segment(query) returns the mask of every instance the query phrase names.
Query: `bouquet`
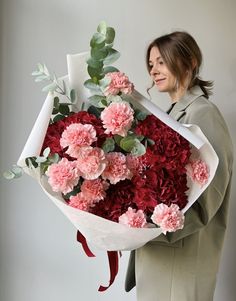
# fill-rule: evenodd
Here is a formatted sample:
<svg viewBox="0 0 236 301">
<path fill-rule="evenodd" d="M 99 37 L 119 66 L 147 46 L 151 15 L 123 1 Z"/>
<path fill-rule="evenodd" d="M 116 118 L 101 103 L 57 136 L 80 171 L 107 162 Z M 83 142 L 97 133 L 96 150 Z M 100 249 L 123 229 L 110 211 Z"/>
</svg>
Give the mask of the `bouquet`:
<svg viewBox="0 0 236 301">
<path fill-rule="evenodd" d="M 16 166 L 5 175 L 9 178 L 18 177 L 23 171 L 35 177 L 45 192 L 78 229 L 78 238 L 89 256 L 93 256 L 85 240 L 101 249 L 108 251 L 111 272 L 110 285 L 114 280 L 117 271 L 118 251 L 136 249 L 161 234 L 178 230 L 184 228 L 184 214 L 211 182 L 218 164 L 218 159 L 213 149 L 197 125 L 183 126 L 156 107 L 135 90 L 127 75 L 110 65 L 119 58 L 119 52 L 113 48 L 115 30 L 102 21 L 90 42 L 90 54 L 68 55 L 69 84 L 66 83 L 67 77 L 60 79 L 51 75 L 45 65 L 39 64 L 37 69 L 33 74 L 37 81 L 51 81 L 43 90 L 49 91 L 48 95 Z M 100 287 L 101 292 L 108 287 Z"/>
</svg>

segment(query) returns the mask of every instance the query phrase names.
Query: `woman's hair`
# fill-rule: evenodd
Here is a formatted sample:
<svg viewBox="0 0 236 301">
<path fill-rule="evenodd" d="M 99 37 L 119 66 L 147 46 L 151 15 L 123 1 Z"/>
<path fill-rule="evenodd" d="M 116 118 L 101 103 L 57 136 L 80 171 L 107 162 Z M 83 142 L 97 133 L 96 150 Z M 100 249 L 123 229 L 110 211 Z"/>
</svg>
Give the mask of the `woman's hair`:
<svg viewBox="0 0 236 301">
<path fill-rule="evenodd" d="M 207 98 L 208 98 L 211 93 L 211 90 L 213 86 L 213 82 L 201 80 L 199 76 L 199 72 L 202 62 L 202 54 L 200 49 L 198 45 L 192 36 L 186 32 L 175 31 L 175 32 L 162 36 L 154 40 L 149 46 L 147 50 L 146 57 L 146 62 L 148 71 L 150 72 L 151 68 L 149 64 L 150 52 L 153 47 L 157 47 L 158 48 L 162 58 L 170 72 L 175 76 L 178 84 L 183 84 L 186 77 L 187 71 L 191 76 L 189 84 L 187 88 L 189 89 L 196 85 L 199 85 Z"/>
</svg>

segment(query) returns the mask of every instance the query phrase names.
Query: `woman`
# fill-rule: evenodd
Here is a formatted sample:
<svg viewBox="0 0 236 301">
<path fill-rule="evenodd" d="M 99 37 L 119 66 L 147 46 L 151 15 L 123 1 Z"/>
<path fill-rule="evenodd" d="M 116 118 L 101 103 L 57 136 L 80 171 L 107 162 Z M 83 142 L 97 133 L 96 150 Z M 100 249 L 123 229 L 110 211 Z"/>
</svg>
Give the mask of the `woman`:
<svg viewBox="0 0 236 301">
<path fill-rule="evenodd" d="M 126 281 L 126 292 L 136 285 L 138 301 L 212 301 L 214 293 L 219 262 L 226 228 L 228 205 L 232 172 L 233 153 L 232 144 L 228 130 L 224 120 L 216 106 L 208 100 L 212 84 L 208 81 L 204 81 L 199 78 L 199 71 L 202 61 L 201 51 L 192 36 L 185 32 L 175 32 L 158 38 L 149 45 L 147 52 L 147 67 L 155 86 L 161 92 L 167 92 L 171 98 L 172 104 L 167 113 L 181 123 L 198 125 L 211 143 L 219 158 L 219 165 L 213 180 L 207 189 L 187 212 L 185 216 L 185 224 L 184 228 L 173 233 L 163 234 L 136 251 L 131 252 Z"/>
</svg>

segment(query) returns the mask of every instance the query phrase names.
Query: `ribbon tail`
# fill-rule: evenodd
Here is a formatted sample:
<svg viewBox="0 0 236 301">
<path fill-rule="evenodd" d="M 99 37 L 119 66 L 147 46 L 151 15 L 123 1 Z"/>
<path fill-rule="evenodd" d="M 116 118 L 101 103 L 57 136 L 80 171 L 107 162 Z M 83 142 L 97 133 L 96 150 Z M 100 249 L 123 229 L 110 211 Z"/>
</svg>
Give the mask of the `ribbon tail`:
<svg viewBox="0 0 236 301">
<path fill-rule="evenodd" d="M 108 287 L 107 285 L 106 287 L 101 285 L 98 290 L 98 291 L 102 292 L 108 289 L 113 283 L 115 279 L 118 272 L 119 265 L 118 267 L 119 252 L 115 251 L 107 251 L 108 258 L 109 262 L 110 272 L 110 279 Z"/>
<path fill-rule="evenodd" d="M 88 257 L 96 257 L 91 251 L 88 246 L 86 239 L 79 230 L 78 232 L 77 230 L 77 241 L 81 243 L 84 251 Z"/>
</svg>

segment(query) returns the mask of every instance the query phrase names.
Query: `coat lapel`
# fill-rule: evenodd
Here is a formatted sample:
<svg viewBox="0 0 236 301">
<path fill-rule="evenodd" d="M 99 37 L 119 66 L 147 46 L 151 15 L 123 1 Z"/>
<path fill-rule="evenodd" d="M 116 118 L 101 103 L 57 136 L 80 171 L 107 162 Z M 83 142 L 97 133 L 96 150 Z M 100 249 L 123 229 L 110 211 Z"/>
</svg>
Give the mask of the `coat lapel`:
<svg viewBox="0 0 236 301">
<path fill-rule="evenodd" d="M 205 95 L 199 86 L 194 86 L 194 87 L 187 91 L 185 95 L 178 101 L 171 111 L 169 115 L 175 119 L 175 120 L 179 121 L 186 113 L 185 111 L 188 106 L 193 102 L 200 96 Z"/>
</svg>

